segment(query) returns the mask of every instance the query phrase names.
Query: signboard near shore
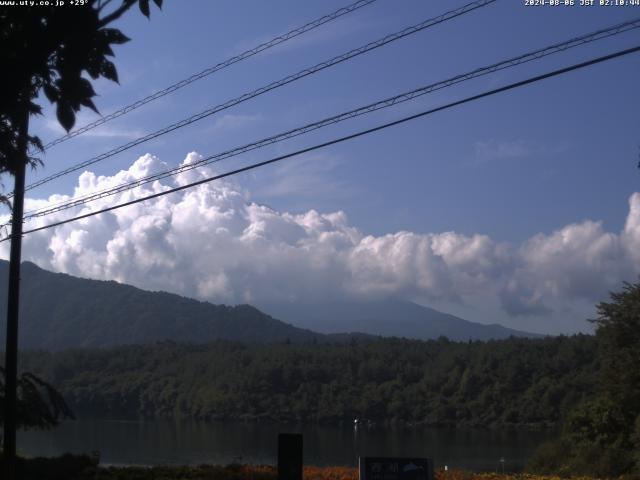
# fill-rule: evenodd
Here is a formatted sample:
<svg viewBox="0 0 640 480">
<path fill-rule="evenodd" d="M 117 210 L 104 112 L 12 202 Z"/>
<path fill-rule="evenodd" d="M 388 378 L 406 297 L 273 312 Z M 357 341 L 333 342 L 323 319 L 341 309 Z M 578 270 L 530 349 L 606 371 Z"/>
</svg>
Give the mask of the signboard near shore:
<svg viewBox="0 0 640 480">
<path fill-rule="evenodd" d="M 432 459 L 424 458 L 382 457 L 359 457 L 359 480 L 434 480 L 433 465 Z"/>
</svg>

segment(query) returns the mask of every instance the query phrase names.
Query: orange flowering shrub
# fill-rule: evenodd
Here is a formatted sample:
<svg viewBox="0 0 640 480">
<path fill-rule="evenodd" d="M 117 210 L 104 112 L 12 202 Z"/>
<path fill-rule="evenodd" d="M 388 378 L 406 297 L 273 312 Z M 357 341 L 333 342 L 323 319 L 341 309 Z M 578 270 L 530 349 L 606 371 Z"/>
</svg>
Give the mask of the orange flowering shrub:
<svg viewBox="0 0 640 480">
<path fill-rule="evenodd" d="M 528 474 L 523 473 L 519 474 L 478 473 L 461 470 L 451 470 L 447 471 L 441 470 L 435 470 L 435 480 L 562 480 L 568 477 L 552 476 L 548 476 Z M 571 477 L 572 480 L 594 480 L 594 478 L 588 477 Z"/>
<path fill-rule="evenodd" d="M 348 467 L 330 466 L 332 467 L 324 467 L 306 466 L 303 470 L 303 476 L 304 480 L 358 480 L 358 471 L 356 468 Z"/>
</svg>

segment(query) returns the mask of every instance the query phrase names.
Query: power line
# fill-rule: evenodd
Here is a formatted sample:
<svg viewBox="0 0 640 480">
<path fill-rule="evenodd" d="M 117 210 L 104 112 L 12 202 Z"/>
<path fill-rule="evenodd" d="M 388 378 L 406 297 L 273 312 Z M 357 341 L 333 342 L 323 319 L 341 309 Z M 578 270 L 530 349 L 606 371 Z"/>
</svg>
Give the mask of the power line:
<svg viewBox="0 0 640 480">
<path fill-rule="evenodd" d="M 165 96 L 214 73 L 287 41 L 370 4 L 378 0 L 359 0 L 353 3 L 268 41 L 217 64 L 209 67 L 198 73 L 192 75 L 146 97 L 119 109 L 97 120 L 75 130 L 44 145 L 45 150 L 81 134 L 128 113 L 146 104 Z"/>
<path fill-rule="evenodd" d="M 108 197 L 133 188 L 206 165 L 219 162 L 226 159 L 325 127 L 337 123 L 411 100 L 421 96 L 462 82 L 529 62 L 588 43 L 607 38 L 640 27 L 640 17 L 632 20 L 599 30 L 533 51 L 441 81 L 425 86 L 336 115 L 229 150 L 192 163 L 164 171 L 83 196 L 31 211 L 25 214 L 25 220 L 43 216 L 85 204 L 92 201 Z"/>
<path fill-rule="evenodd" d="M 630 48 L 556 70 L 475 95 L 428 110 L 352 134 L 335 139 L 261 162 L 256 163 L 221 174 L 130 201 L 115 205 L 36 228 L 24 231 L 22 235 L 36 232 L 55 227 L 142 202 L 187 189 L 278 162 L 282 160 L 340 143 L 376 132 L 441 111 L 503 92 L 517 88 L 556 76 L 640 51 L 640 46 Z M 10 234 L 0 241 L 3 242 L 11 238 Z"/>
<path fill-rule="evenodd" d="M 587 43 L 612 36 L 640 26 L 640 19 L 636 19 L 584 35 L 531 52 L 439 82 L 407 92 L 346 112 L 282 133 L 236 148 L 190 164 L 181 166 L 107 189 L 47 207 L 33 211 L 27 212 L 26 219 L 42 216 L 96 200 L 161 179 L 174 175 L 205 165 L 218 162 L 228 158 L 318 129 L 339 122 L 398 104 L 432 92 L 464 81 L 511 67 L 534 60 Z"/>
<path fill-rule="evenodd" d="M 53 174 L 29 185 L 24 190 L 30 190 L 65 175 L 108 158 L 150 140 L 171 132 L 255 97 L 298 80 L 305 77 L 373 50 L 397 40 L 478 9 L 492 3 L 497 0 L 476 0 L 463 6 L 394 33 L 338 56 L 305 69 L 235 98 L 224 103 L 208 109 L 147 135 L 115 148 L 107 152 Z"/>
</svg>

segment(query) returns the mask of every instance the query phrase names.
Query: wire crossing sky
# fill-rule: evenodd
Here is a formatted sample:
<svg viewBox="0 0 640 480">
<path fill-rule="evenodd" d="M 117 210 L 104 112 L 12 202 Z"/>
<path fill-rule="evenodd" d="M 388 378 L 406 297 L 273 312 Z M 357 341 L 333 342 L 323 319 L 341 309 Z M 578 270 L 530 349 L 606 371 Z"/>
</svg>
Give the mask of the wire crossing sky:
<svg viewBox="0 0 640 480">
<path fill-rule="evenodd" d="M 91 201 L 109 196 L 161 179 L 203 166 L 218 162 L 277 142 L 298 136 L 325 126 L 330 125 L 414 99 L 418 97 L 458 83 L 505 69 L 510 68 L 585 44 L 607 38 L 640 27 L 640 18 L 619 24 L 558 43 L 530 52 L 458 75 L 448 79 L 382 100 L 285 132 L 218 154 L 211 156 L 188 165 L 184 165 L 109 189 L 104 190 L 52 206 L 38 210 L 28 212 L 24 215 L 25 220 L 39 217 L 85 204 Z"/>
<path fill-rule="evenodd" d="M 305 69 L 235 98 L 210 108 L 158 130 L 75 165 L 26 186 L 25 192 L 51 181 L 116 155 L 143 143 L 192 124 L 203 119 L 263 94 L 359 56 L 395 41 L 468 13 L 492 3 L 497 0 L 476 0 L 459 8 L 448 11 L 442 14 L 396 32 L 357 48 Z"/>
<path fill-rule="evenodd" d="M 353 3 L 279 36 L 217 64 L 207 68 L 154 93 L 123 107 L 88 124 L 78 128 L 44 145 L 45 150 L 81 134 L 91 130 L 105 123 L 128 113 L 140 107 L 174 92 L 227 67 L 251 57 L 315 29 L 325 24 L 373 3 L 378 0 L 359 0 Z"/>
<path fill-rule="evenodd" d="M 627 55 L 640 51 L 640 45 L 632 48 L 616 52 L 581 63 L 569 66 L 518 82 L 460 100 L 369 129 L 284 155 L 218 175 L 141 198 L 88 213 L 40 227 L 23 231 L 24 235 L 52 228 L 139 203 L 195 187 L 207 183 L 268 165 L 306 153 L 367 135 L 454 107 L 517 88 L 570 72 Z M 8 236 L 0 240 L 2 242 L 9 240 L 12 235 Z"/>
<path fill-rule="evenodd" d="M 477 322 L 542 333 L 590 332 L 595 305 L 640 274 L 640 199 L 638 159 L 637 105 L 640 101 L 638 54 L 630 55 L 478 101 L 469 98 L 631 48 L 640 43 L 637 8 L 571 7 L 527 7 L 520 2 L 496 2 L 422 31 L 314 74 L 195 122 L 171 135 L 164 134 L 31 190 L 25 200 L 30 230 L 108 208 L 112 210 L 27 234 L 23 246 L 24 259 L 52 271 L 131 284 L 147 290 L 162 290 L 215 303 L 263 305 L 289 301 L 299 305 L 391 299 L 412 301 Z M 211 106 L 220 106 L 294 72 L 301 72 L 429 18 L 466 6 L 470 0 L 407 0 L 403 2 L 374 2 L 252 56 L 89 130 L 43 153 L 43 166 L 27 173 L 30 185 L 159 131 Z M 170 1 L 151 22 L 139 15 L 124 16 L 117 27 L 134 39 L 115 50 L 121 84 L 96 81 L 96 104 L 101 112 L 115 112 L 177 84 L 203 69 L 203 58 L 231 59 L 344 7 L 351 0 L 247 2 L 191 0 L 188 5 Z M 55 119 L 55 111 L 45 102 L 42 116 L 32 118 L 32 132 L 46 144 L 66 135 Z M 77 125 L 88 125 L 103 118 L 83 109 Z M 377 128 L 433 110 L 420 121 L 404 121 L 402 128 Z M 157 196 L 121 209 L 117 206 L 182 187 L 179 194 Z M 256 165 L 296 153 L 296 160 Z M 0 254 L 7 259 L 9 242 L 0 242 Z M 227 176 L 195 188 L 187 187 L 221 175 Z M 369 132 L 365 141 L 346 141 Z M 462 100 L 468 100 L 463 109 L 450 107 Z M 5 208 L 0 224 L 10 219 Z"/>
</svg>

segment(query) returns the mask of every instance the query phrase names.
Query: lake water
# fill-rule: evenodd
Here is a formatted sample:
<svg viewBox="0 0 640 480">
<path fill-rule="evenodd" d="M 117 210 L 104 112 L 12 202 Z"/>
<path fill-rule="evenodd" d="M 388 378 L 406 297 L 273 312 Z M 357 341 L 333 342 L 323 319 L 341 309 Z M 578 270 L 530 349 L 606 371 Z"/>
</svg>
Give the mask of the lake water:
<svg viewBox="0 0 640 480">
<path fill-rule="evenodd" d="M 333 465 L 356 466 L 358 456 L 416 456 L 433 458 L 437 467 L 463 468 L 489 471 L 502 470 L 500 459 L 504 459 L 504 471 L 517 471 L 523 467 L 527 458 L 538 445 L 552 436 L 551 432 L 458 430 L 425 428 L 405 429 L 332 427 L 324 426 L 298 426 L 256 423 L 209 422 L 155 420 L 149 421 L 83 420 L 65 422 L 51 431 L 27 431 L 18 433 L 18 450 L 24 454 L 35 456 L 56 456 L 65 452 L 80 453 L 100 452 L 102 464 L 120 465 L 195 464 L 205 463 L 224 464 L 235 462 L 258 464 L 277 464 L 277 433 L 304 433 L 304 464 L 322 466 Z"/>
</svg>

